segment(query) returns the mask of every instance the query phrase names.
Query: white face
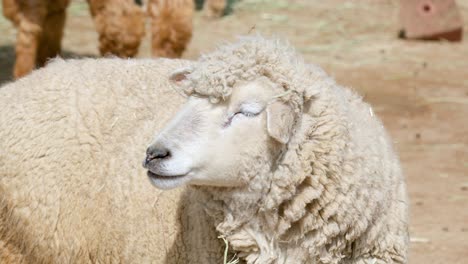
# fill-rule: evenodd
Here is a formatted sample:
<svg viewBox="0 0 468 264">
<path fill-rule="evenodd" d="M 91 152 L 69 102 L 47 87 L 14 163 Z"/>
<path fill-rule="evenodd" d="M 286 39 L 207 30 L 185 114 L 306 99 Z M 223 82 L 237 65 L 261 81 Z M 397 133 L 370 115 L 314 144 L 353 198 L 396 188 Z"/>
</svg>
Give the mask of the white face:
<svg viewBox="0 0 468 264">
<path fill-rule="evenodd" d="M 181 110 L 157 136 L 148 148 L 147 157 L 143 166 L 148 169 L 148 175 L 152 183 L 157 187 L 163 189 L 171 189 L 187 183 L 191 184 L 229 187 L 230 186 L 241 186 L 247 183 L 250 178 L 255 176 L 255 162 L 260 162 L 267 166 L 271 165 L 272 156 L 280 144 L 271 137 L 271 127 L 268 123 L 270 119 L 266 110 L 277 95 L 284 91 L 265 78 L 260 79 L 235 87 L 230 98 L 226 101 L 216 104 L 210 103 L 207 98 L 190 97 L 188 101 Z"/>
</svg>

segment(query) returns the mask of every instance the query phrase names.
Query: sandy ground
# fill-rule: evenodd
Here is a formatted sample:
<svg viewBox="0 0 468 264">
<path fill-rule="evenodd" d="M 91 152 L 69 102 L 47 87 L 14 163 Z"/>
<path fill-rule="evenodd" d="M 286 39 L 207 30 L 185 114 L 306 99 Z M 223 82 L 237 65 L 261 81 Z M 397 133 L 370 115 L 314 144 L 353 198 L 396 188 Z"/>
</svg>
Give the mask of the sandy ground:
<svg viewBox="0 0 468 264">
<path fill-rule="evenodd" d="M 402 41 L 396 38 L 398 30 L 398 1 L 368 0 L 357 1 L 319 0 L 286 1 L 282 0 L 243 0 L 235 9 L 234 13 L 219 20 L 206 20 L 198 12 L 195 22 L 194 37 L 184 58 L 195 58 L 202 52 L 209 51 L 222 42 L 250 32 L 259 32 L 267 35 L 272 34 L 286 38 L 303 54 L 307 61 L 321 65 L 342 84 L 349 86 L 361 93 L 374 107 L 375 112 L 381 117 L 393 138 L 401 159 L 408 182 L 411 202 L 411 236 L 410 263 L 456 264 L 468 263 L 468 29 L 468 0 L 458 1 L 465 23 L 465 42 L 458 43 Z M 98 56 L 97 37 L 85 3 L 75 0 L 70 8 L 63 45 L 65 57 Z M 11 79 L 11 71 L 14 60 L 14 44 L 15 30 L 2 16 L 0 20 L 0 83 Z M 149 57 L 149 40 L 147 35 L 138 57 Z"/>
</svg>

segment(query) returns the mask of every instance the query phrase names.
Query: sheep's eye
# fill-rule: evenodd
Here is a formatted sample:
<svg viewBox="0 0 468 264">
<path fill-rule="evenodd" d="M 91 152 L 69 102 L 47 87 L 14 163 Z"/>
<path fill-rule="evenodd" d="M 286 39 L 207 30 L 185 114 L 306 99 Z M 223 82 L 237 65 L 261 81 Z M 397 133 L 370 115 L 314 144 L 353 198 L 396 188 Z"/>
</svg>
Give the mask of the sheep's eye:
<svg viewBox="0 0 468 264">
<path fill-rule="evenodd" d="M 260 113 L 256 113 L 245 111 L 241 111 L 237 112 L 233 115 L 236 116 L 234 115 L 239 115 L 239 114 L 243 115 L 247 117 L 253 117 L 259 114 Z"/>
<path fill-rule="evenodd" d="M 223 127 L 227 127 L 231 125 L 232 121 L 237 117 L 240 116 L 244 116 L 249 118 L 254 117 L 260 114 L 262 109 L 261 109 L 257 111 L 257 109 L 252 109 L 256 111 L 252 111 L 247 109 L 241 109 L 233 114 L 224 122 Z"/>
<path fill-rule="evenodd" d="M 240 106 L 239 110 L 236 114 L 240 113 L 241 114 L 247 117 L 251 117 L 256 116 L 262 112 L 263 108 L 264 107 L 260 104 L 256 102 L 248 102 L 250 103 L 245 103 Z"/>
</svg>

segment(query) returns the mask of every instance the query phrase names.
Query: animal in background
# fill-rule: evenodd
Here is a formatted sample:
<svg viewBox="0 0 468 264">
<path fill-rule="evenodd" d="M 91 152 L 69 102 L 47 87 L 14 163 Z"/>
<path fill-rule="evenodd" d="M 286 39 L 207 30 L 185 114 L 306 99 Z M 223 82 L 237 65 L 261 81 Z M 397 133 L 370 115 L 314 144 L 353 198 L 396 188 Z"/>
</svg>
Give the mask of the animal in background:
<svg viewBox="0 0 468 264">
<path fill-rule="evenodd" d="M 35 68 L 44 66 L 48 59 L 60 54 L 66 16 L 66 10 L 71 0 L 39 0 L 35 1 L 13 0 L 2 0 L 4 16 L 13 22 L 18 32 L 15 46 L 16 58 L 13 74 L 15 78 L 19 78 L 29 73 Z M 87 0 L 94 23 L 99 36 L 99 50 L 101 55 L 115 55 L 119 57 L 135 57 L 145 33 L 145 23 L 146 15 L 142 0 Z M 181 56 L 192 36 L 192 24 L 194 5 L 193 0 L 148 0 L 147 5 L 148 13 L 151 18 L 152 32 L 152 55 L 156 57 L 169 57 L 173 58 Z"/>
<path fill-rule="evenodd" d="M 222 17 L 225 13 L 227 6 L 227 0 L 206 0 L 203 6 L 203 11 L 206 17 L 213 18 L 217 18 Z"/>
<path fill-rule="evenodd" d="M 35 1 L 13 0 L 3 0 L 3 13 L 5 17 L 12 21 L 17 30 L 17 34 L 15 47 L 16 59 L 13 72 L 15 79 L 25 75 L 31 71 L 36 67 L 40 67 L 44 65 L 48 58 L 54 57 L 61 52 L 61 42 L 66 16 L 66 9 L 69 4 L 70 0 L 41 0 Z"/>
<path fill-rule="evenodd" d="M 132 0 L 87 0 L 94 23 L 99 36 L 99 50 L 101 55 L 107 55 L 111 54 L 120 57 L 134 57 L 137 53 L 142 39 L 145 33 L 145 13 L 139 2 Z"/>
<path fill-rule="evenodd" d="M 182 54 L 192 37 L 193 26 L 192 23 L 195 6 L 193 0 L 149 0 L 147 9 L 151 22 L 151 45 L 152 55 L 155 57 L 161 57 L 176 58 L 181 57 Z"/>
</svg>

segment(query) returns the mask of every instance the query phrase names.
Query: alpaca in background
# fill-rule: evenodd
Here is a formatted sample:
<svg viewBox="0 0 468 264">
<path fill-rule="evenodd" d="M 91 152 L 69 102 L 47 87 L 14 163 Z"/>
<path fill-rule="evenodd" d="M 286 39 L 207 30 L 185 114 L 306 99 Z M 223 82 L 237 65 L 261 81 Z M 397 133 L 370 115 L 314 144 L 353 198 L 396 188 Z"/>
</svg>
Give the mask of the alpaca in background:
<svg viewBox="0 0 468 264">
<path fill-rule="evenodd" d="M 87 0 L 94 23 L 99 36 L 99 53 L 104 56 L 112 54 L 121 57 L 134 57 L 138 52 L 139 47 L 145 33 L 145 8 L 151 18 L 152 44 L 152 55 L 156 57 L 164 57 L 177 58 L 181 56 L 192 36 L 192 22 L 194 10 L 194 0 L 148 0 L 144 8 L 142 0 Z M 29 73 L 35 68 L 44 66 L 48 59 L 60 55 L 67 8 L 71 0 L 41 0 L 35 1 L 13 0 L 2 0 L 4 16 L 12 21 L 18 32 L 15 46 L 16 58 L 13 74 L 15 78 L 19 78 Z"/>
</svg>

